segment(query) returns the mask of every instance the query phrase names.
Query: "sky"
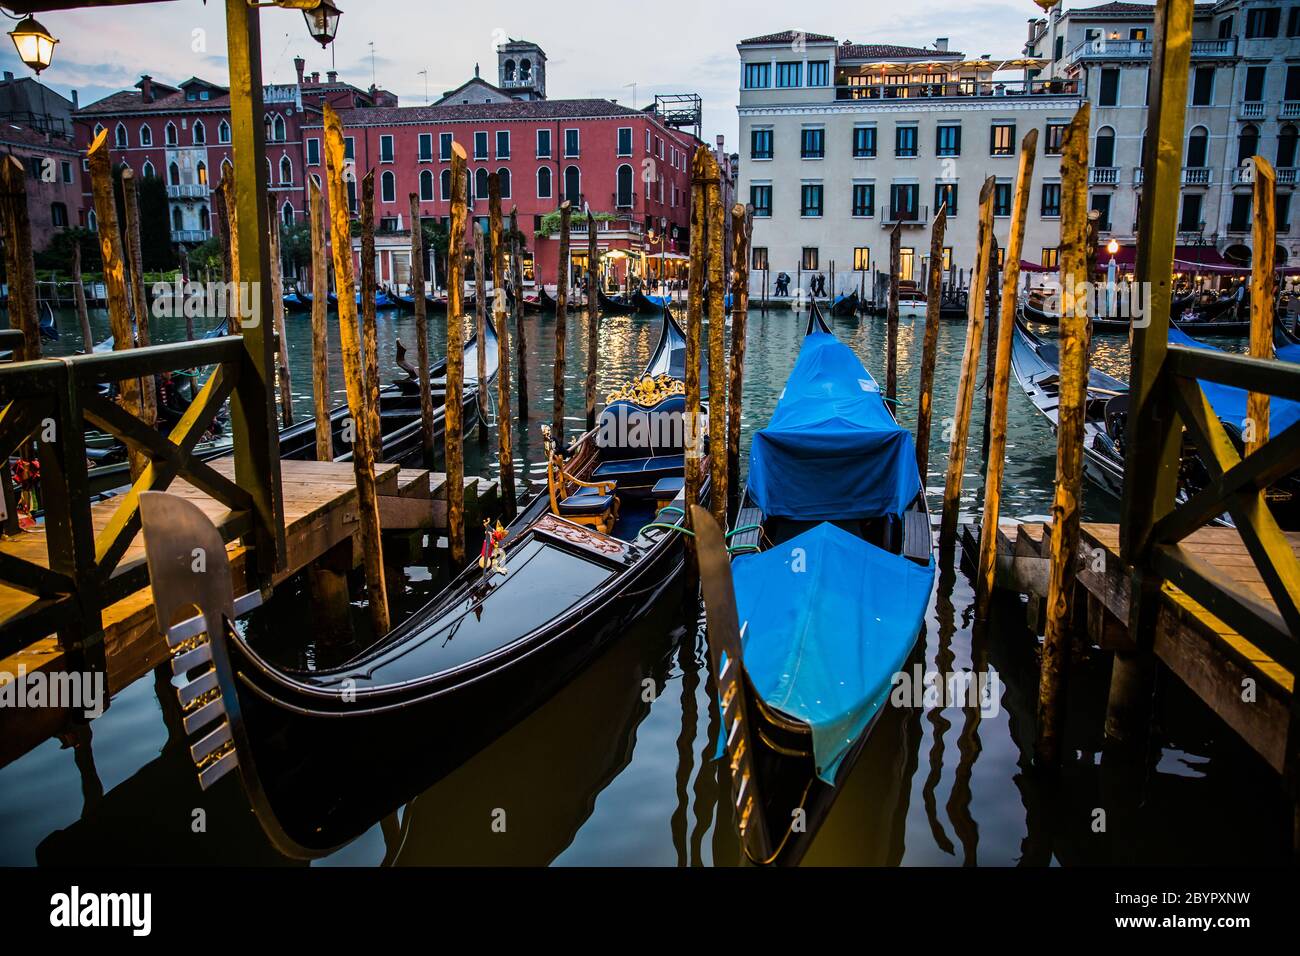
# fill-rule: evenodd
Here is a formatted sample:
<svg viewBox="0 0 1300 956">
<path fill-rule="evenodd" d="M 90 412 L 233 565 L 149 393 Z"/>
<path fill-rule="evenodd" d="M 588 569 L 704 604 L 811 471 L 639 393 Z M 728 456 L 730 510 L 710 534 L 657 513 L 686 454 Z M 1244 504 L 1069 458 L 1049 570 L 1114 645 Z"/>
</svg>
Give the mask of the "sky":
<svg viewBox="0 0 1300 956">
<path fill-rule="evenodd" d="M 789 29 L 832 35 L 842 41 L 932 45 L 937 37 L 947 36 L 953 50 L 1010 58 L 1019 54 L 1027 33 L 1027 20 L 1042 12 L 1032 0 L 906 0 L 902 9 L 882 0 L 861 3 L 773 0 L 659 0 L 655 3 L 488 2 L 449 4 L 418 0 L 334 0 L 343 13 L 334 45 L 325 51 L 309 37 L 301 12 L 275 9 L 262 10 L 264 81 L 293 82 L 295 55 L 307 59 L 307 72 L 338 68 L 342 79 L 365 88 L 373 81 L 399 95 L 402 106 L 424 104 L 427 90 L 430 101 L 472 76 L 476 61 L 489 82 L 496 78 L 496 44 L 510 38 L 534 41 L 547 53 L 549 98 L 600 97 L 643 108 L 658 93 L 698 93 L 704 100 L 703 136 L 710 143 L 719 132 L 736 149 L 739 70 L 736 43 L 743 38 Z M 194 75 L 226 84 L 224 0 L 172 0 L 129 7 L 53 12 L 38 18 L 58 40 L 53 65 L 39 78 L 64 95 L 76 88 L 83 105 L 136 83 L 143 72 L 172 85 Z M 0 45 L 0 68 L 31 76 L 7 40 Z"/>
</svg>

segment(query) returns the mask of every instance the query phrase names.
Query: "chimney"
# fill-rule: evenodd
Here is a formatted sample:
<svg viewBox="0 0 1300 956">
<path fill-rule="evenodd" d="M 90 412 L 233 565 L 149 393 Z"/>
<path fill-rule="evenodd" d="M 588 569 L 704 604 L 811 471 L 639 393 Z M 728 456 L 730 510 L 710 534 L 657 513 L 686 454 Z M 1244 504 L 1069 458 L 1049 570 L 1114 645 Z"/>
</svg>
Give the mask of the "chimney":
<svg viewBox="0 0 1300 956">
<path fill-rule="evenodd" d="M 297 82 L 300 87 L 304 81 L 305 59 L 301 57 L 296 57 L 294 60 L 294 64 L 296 69 Z"/>
<path fill-rule="evenodd" d="M 4 74 L 4 79 L 6 83 L 14 81 L 14 72 L 5 69 Z"/>
<path fill-rule="evenodd" d="M 320 75 L 319 71 L 314 71 L 311 75 L 311 80 L 312 84 L 319 84 L 320 80 Z"/>
<path fill-rule="evenodd" d="M 79 97 L 77 89 L 70 90 L 72 104 L 74 110 L 79 109 Z"/>
<path fill-rule="evenodd" d="M 154 99 L 152 87 L 152 77 L 145 73 L 141 78 L 139 85 L 141 90 L 142 100 L 145 103 L 152 103 Z"/>
<path fill-rule="evenodd" d="M 335 84 L 337 81 L 337 77 L 338 75 L 337 71 L 331 70 L 326 72 L 327 80 L 328 84 Z"/>
<path fill-rule="evenodd" d="M 938 37 L 935 42 L 935 50 L 941 52 L 948 52 L 949 48 L 949 38 L 945 37 Z"/>
</svg>

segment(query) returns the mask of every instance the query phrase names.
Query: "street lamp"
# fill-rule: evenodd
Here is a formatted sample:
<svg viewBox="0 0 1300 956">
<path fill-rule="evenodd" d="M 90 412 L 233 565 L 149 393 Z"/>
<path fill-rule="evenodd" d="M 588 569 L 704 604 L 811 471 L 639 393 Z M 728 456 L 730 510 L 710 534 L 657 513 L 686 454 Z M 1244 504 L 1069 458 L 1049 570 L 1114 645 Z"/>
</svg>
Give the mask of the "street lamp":
<svg viewBox="0 0 1300 956">
<path fill-rule="evenodd" d="M 1107 250 L 1113 259 L 1117 254 L 1120 247 L 1117 239 L 1112 238 L 1107 245 Z"/>
<path fill-rule="evenodd" d="M 341 12 L 330 0 L 320 0 L 320 2 L 310 9 L 304 9 L 303 13 L 311 36 L 325 48 L 334 40 L 337 31 L 338 23 Z"/>
<path fill-rule="evenodd" d="M 52 60 L 55 45 L 58 41 L 33 17 L 29 15 L 19 23 L 9 34 L 22 61 L 37 74 L 49 66 Z"/>
</svg>

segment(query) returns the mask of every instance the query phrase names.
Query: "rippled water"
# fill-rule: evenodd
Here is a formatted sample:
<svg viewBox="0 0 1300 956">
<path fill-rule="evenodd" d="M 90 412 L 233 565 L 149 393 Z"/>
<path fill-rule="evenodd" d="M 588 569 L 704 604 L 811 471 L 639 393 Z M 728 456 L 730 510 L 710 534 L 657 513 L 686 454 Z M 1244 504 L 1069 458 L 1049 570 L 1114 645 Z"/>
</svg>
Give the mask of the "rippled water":
<svg viewBox="0 0 1300 956">
<path fill-rule="evenodd" d="M 1101 757 L 1101 733 L 1109 668 L 1107 654 L 1088 655 L 1073 670 L 1067 733 L 1069 760 L 1059 780 L 1045 779 L 1030 769 L 1037 687 L 1037 647 L 1014 597 L 1000 604 L 987 631 L 971 628 L 973 594 L 963 574 L 942 573 L 914 659 L 928 669 L 972 671 L 998 683 L 998 706 L 986 715 L 971 707 L 887 708 L 806 861 L 810 864 L 1050 864 L 1286 861 L 1290 851 L 1291 808 L 1276 777 L 1174 679 L 1161 681 L 1150 760 L 1135 765 Z M 709 698 L 705 647 L 696 621 L 682 621 L 676 602 L 668 599 L 543 707 L 451 774 L 323 863 L 358 865 L 450 863 L 733 865 L 741 859 L 728 806 L 728 781 L 714 754 L 718 715 Z M 267 845 L 233 774 L 205 795 L 198 790 L 164 679 L 152 674 L 127 687 L 79 739 L 52 739 L 0 769 L 0 864 L 157 861 L 287 863 Z M 1004 516 L 1042 515 L 1050 508 L 1055 449 L 1053 435 L 1012 381 Z M 805 319 L 785 311 L 750 316 L 743 439 L 767 422 L 796 356 Z M 532 425 L 516 428 L 517 473 L 545 478 L 538 429 L 550 416 L 554 316 L 529 316 Z M 657 341 L 656 318 L 609 316 L 599 331 L 600 396 L 641 368 Z M 964 339 L 964 323 L 945 322 L 940 329 L 934 405 L 936 421 L 951 413 Z M 885 347 L 883 319 L 834 320 L 835 331 L 883 382 Z M 903 321 L 899 341 L 900 420 L 913 426 L 922 326 Z M 310 416 L 310 336 L 306 317 L 287 318 L 296 414 Z M 584 321 L 570 321 L 567 406 L 575 430 L 582 426 L 581 386 L 587 343 Z M 393 368 L 395 336 L 414 346 L 413 318 L 392 312 L 379 317 L 380 367 Z M 979 485 L 983 392 L 977 393 L 963 503 L 973 509 Z M 1125 378 L 1128 351 L 1122 337 L 1098 337 L 1095 364 Z M 277 643 L 308 647 L 312 639 L 290 611 L 274 616 Z M 942 486 L 948 451 L 936 424 L 927 483 L 934 495 Z M 1083 507 L 1089 520 L 1115 520 L 1116 502 L 1089 488 Z M 426 598 L 433 585 L 419 569 L 410 570 L 407 610 Z M 468 440 L 470 473 L 492 471 L 494 436 L 484 452 Z M 345 400 L 335 327 L 330 382 L 335 402 Z M 63 338 L 50 352 L 78 349 L 75 319 L 62 315 Z M 162 322 L 153 334 L 156 342 L 182 338 L 182 324 Z M 442 318 L 432 319 L 432 354 L 442 354 Z M 506 810 L 507 832 L 492 831 L 492 813 Z M 206 812 L 206 833 L 192 832 L 196 808 Z M 424 741 L 423 728 L 410 729 L 413 753 Z M 94 315 L 95 335 L 107 335 L 107 319 Z M 642 692 L 646 677 L 654 683 L 653 700 Z"/>
</svg>

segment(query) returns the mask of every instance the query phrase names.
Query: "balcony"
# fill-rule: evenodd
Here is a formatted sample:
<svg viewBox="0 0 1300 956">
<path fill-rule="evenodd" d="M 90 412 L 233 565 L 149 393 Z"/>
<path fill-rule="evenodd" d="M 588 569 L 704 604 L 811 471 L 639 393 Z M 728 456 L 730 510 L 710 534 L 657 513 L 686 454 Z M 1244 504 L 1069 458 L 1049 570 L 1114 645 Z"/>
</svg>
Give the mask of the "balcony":
<svg viewBox="0 0 1300 956">
<path fill-rule="evenodd" d="M 1248 163 L 1233 169 L 1232 176 L 1232 185 L 1236 186 L 1241 185 L 1250 185 L 1254 183 L 1253 166 Z"/>
<path fill-rule="evenodd" d="M 595 220 L 596 229 L 598 234 L 625 234 L 625 236 L 640 236 L 644 230 L 644 226 L 642 222 L 629 216 L 612 220 L 599 219 Z M 588 231 L 586 217 L 580 218 L 575 217 L 571 223 L 570 232 L 574 235 L 586 235 Z M 608 238 L 620 238 L 616 235 L 609 235 Z"/>
<path fill-rule="evenodd" d="M 194 183 L 190 184 L 168 184 L 166 188 L 170 199 L 200 199 L 207 198 L 209 194 L 209 186 L 205 183 Z"/>
<path fill-rule="evenodd" d="M 928 225 L 930 216 L 928 207 L 922 207 L 918 210 L 894 209 L 884 205 L 880 209 L 880 221 L 883 228 L 899 224 L 905 227 L 924 227 Z"/>
<path fill-rule="evenodd" d="M 1284 119 L 1289 119 L 1300 118 L 1300 101 L 1284 101 L 1281 106 L 1280 111 L 1280 117 Z"/>
<path fill-rule="evenodd" d="M 206 241 L 210 238 L 210 234 L 207 230 L 193 229 L 187 229 L 177 230 L 173 229 L 171 233 L 172 242 L 180 244 L 198 244 Z"/>
<path fill-rule="evenodd" d="M 1078 82 L 1071 80 L 1045 80 L 998 82 L 969 79 L 942 83 L 920 83 L 889 85 L 874 83 L 867 85 L 840 84 L 835 87 L 836 100 L 885 100 L 902 99 L 933 100 L 956 100 L 1010 98 L 1022 98 L 1032 96 L 1079 96 Z"/>
<path fill-rule="evenodd" d="M 1066 68 L 1082 61 L 1149 60 L 1152 54 L 1152 41 L 1102 38 L 1083 41 L 1066 56 Z M 1193 40 L 1191 54 L 1192 58 L 1213 58 L 1218 59 L 1234 57 L 1237 53 L 1237 38 Z"/>
<path fill-rule="evenodd" d="M 1297 167 L 1279 167 L 1275 169 L 1276 177 L 1276 183 L 1279 185 L 1286 185 L 1295 186 L 1297 179 Z"/>
<path fill-rule="evenodd" d="M 1089 181 L 1091 185 L 1108 185 L 1113 186 L 1118 184 L 1119 178 L 1119 168 L 1115 167 L 1092 167 L 1089 172 Z"/>
<path fill-rule="evenodd" d="M 1182 171 L 1182 184 L 1185 186 L 1208 186 L 1212 181 L 1212 169 L 1205 167 L 1184 167 Z"/>
<path fill-rule="evenodd" d="M 1144 170 L 1142 166 L 1134 167 L 1133 180 L 1134 187 L 1139 187 L 1143 184 Z"/>
<path fill-rule="evenodd" d="M 1239 114 L 1242 118 L 1249 119 L 1260 119 L 1264 117 L 1265 113 L 1265 103 L 1261 101 L 1259 102 L 1244 102 L 1239 105 Z"/>
</svg>

